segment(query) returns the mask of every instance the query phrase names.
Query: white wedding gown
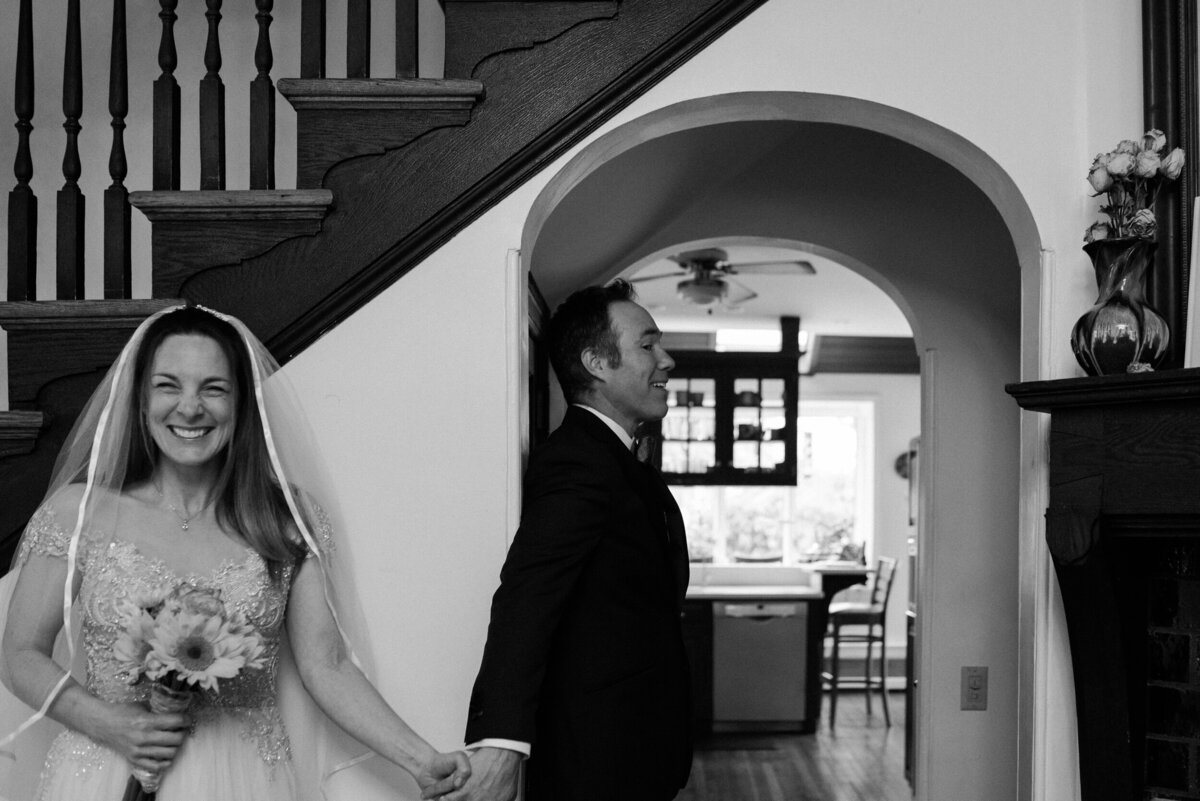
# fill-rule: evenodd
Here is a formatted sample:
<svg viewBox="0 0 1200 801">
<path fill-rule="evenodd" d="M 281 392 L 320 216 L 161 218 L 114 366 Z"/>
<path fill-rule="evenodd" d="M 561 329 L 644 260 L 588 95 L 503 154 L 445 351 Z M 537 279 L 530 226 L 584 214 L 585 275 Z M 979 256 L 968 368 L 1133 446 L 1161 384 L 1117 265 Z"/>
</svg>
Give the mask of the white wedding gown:
<svg viewBox="0 0 1200 801">
<path fill-rule="evenodd" d="M 132 687 L 121 678 L 112 648 L 121 632 L 119 602 L 182 585 L 219 590 L 227 607 L 243 614 L 262 636 L 266 666 L 220 682 L 219 692 L 203 692 L 191 711 L 195 724 L 158 789 L 157 801 L 293 801 L 298 797 L 289 741 L 277 704 L 276 678 L 287 598 L 294 566 L 287 566 L 280 582 L 272 582 L 262 557 L 248 549 L 244 560 L 228 562 L 207 575 L 177 575 L 161 561 L 145 557 L 132 544 L 118 539 L 100 546 L 84 537 L 80 544 L 78 559 L 82 580 L 78 601 L 88 691 L 107 701 L 145 701 L 148 691 L 145 681 Z M 45 760 L 36 801 L 120 801 L 130 774 L 129 764 L 115 752 L 74 731 L 65 731 L 55 739 Z M 34 554 L 65 558 L 70 536 L 45 508 L 33 517 L 18 562 Z"/>
</svg>

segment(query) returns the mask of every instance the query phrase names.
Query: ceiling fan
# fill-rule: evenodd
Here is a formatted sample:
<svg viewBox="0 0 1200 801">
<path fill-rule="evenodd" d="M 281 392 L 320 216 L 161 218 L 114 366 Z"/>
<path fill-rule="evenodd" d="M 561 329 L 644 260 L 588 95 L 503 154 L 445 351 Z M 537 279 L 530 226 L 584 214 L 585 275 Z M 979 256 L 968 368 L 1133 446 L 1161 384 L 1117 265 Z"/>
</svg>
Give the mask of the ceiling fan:
<svg viewBox="0 0 1200 801">
<path fill-rule="evenodd" d="M 720 248 L 705 248 L 680 253 L 668 258 L 680 265 L 679 271 L 635 278 L 631 282 L 638 282 L 685 277 L 675 285 L 678 296 L 687 303 L 703 306 L 720 305 L 730 310 L 756 297 L 758 293 L 730 277 L 739 274 L 778 274 L 811 275 L 816 273 L 811 263 L 805 260 L 742 262 L 734 263 L 729 260 L 727 251 Z"/>
</svg>

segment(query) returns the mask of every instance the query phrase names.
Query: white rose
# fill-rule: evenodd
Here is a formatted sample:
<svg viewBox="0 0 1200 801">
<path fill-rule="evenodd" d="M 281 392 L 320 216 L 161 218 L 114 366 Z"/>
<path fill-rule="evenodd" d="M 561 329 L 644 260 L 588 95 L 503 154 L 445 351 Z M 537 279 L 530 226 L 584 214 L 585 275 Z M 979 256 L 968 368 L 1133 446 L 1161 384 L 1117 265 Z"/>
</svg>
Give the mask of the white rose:
<svg viewBox="0 0 1200 801">
<path fill-rule="evenodd" d="M 1118 152 L 1112 156 L 1107 166 L 1107 170 L 1109 174 L 1116 178 L 1121 178 L 1126 176 L 1134 169 L 1134 158 L 1130 153 L 1124 152 Z"/>
<path fill-rule="evenodd" d="M 1135 162 L 1134 174 L 1140 177 L 1145 178 L 1153 177 L 1158 171 L 1161 161 L 1160 157 L 1156 152 L 1149 150 L 1143 150 L 1137 154 Z"/>
<path fill-rule="evenodd" d="M 1086 229 L 1084 239 L 1085 243 L 1090 243 L 1096 241 L 1107 239 L 1111 236 L 1111 230 L 1109 225 L 1103 222 L 1097 221 Z"/>
<path fill-rule="evenodd" d="M 1090 172 L 1087 179 L 1097 194 L 1104 192 L 1112 186 L 1113 180 L 1107 169 L 1102 165 L 1095 165 Z"/>
<path fill-rule="evenodd" d="M 1181 172 L 1185 162 L 1185 156 L 1184 151 L 1180 148 L 1175 148 L 1165 157 L 1161 161 L 1160 168 L 1160 172 L 1166 179 L 1171 180 L 1177 179 Z"/>
</svg>

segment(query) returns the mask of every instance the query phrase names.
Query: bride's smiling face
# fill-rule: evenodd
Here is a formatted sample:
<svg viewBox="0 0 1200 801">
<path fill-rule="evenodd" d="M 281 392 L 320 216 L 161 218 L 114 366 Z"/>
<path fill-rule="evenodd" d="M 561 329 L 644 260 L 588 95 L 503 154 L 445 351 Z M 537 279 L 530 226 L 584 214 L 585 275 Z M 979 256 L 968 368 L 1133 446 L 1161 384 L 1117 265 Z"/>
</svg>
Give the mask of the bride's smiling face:
<svg viewBox="0 0 1200 801">
<path fill-rule="evenodd" d="M 232 439 L 236 421 L 236 384 L 228 361 L 220 345 L 209 337 L 196 334 L 176 334 L 165 338 L 153 356 L 146 380 L 146 411 L 148 428 L 164 459 L 182 466 L 202 466 L 217 457 Z"/>
</svg>

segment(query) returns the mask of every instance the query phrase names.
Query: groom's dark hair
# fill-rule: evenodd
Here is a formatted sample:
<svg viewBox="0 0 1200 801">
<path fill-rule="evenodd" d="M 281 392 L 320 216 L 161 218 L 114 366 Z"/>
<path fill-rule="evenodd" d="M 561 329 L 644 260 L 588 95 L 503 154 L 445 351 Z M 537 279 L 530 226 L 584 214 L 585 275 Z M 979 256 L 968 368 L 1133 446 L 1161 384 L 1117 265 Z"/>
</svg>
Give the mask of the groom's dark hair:
<svg viewBox="0 0 1200 801">
<path fill-rule="evenodd" d="M 635 299 L 634 287 L 627 281 L 618 279 L 605 286 L 589 286 L 575 292 L 559 305 L 548 323 L 546 335 L 549 359 L 568 402 L 578 402 L 585 397 L 594 379 L 581 362 L 581 355 L 587 350 L 593 350 L 615 367 L 620 365 L 621 360 L 619 346 L 608 309 L 613 303 Z"/>
</svg>

